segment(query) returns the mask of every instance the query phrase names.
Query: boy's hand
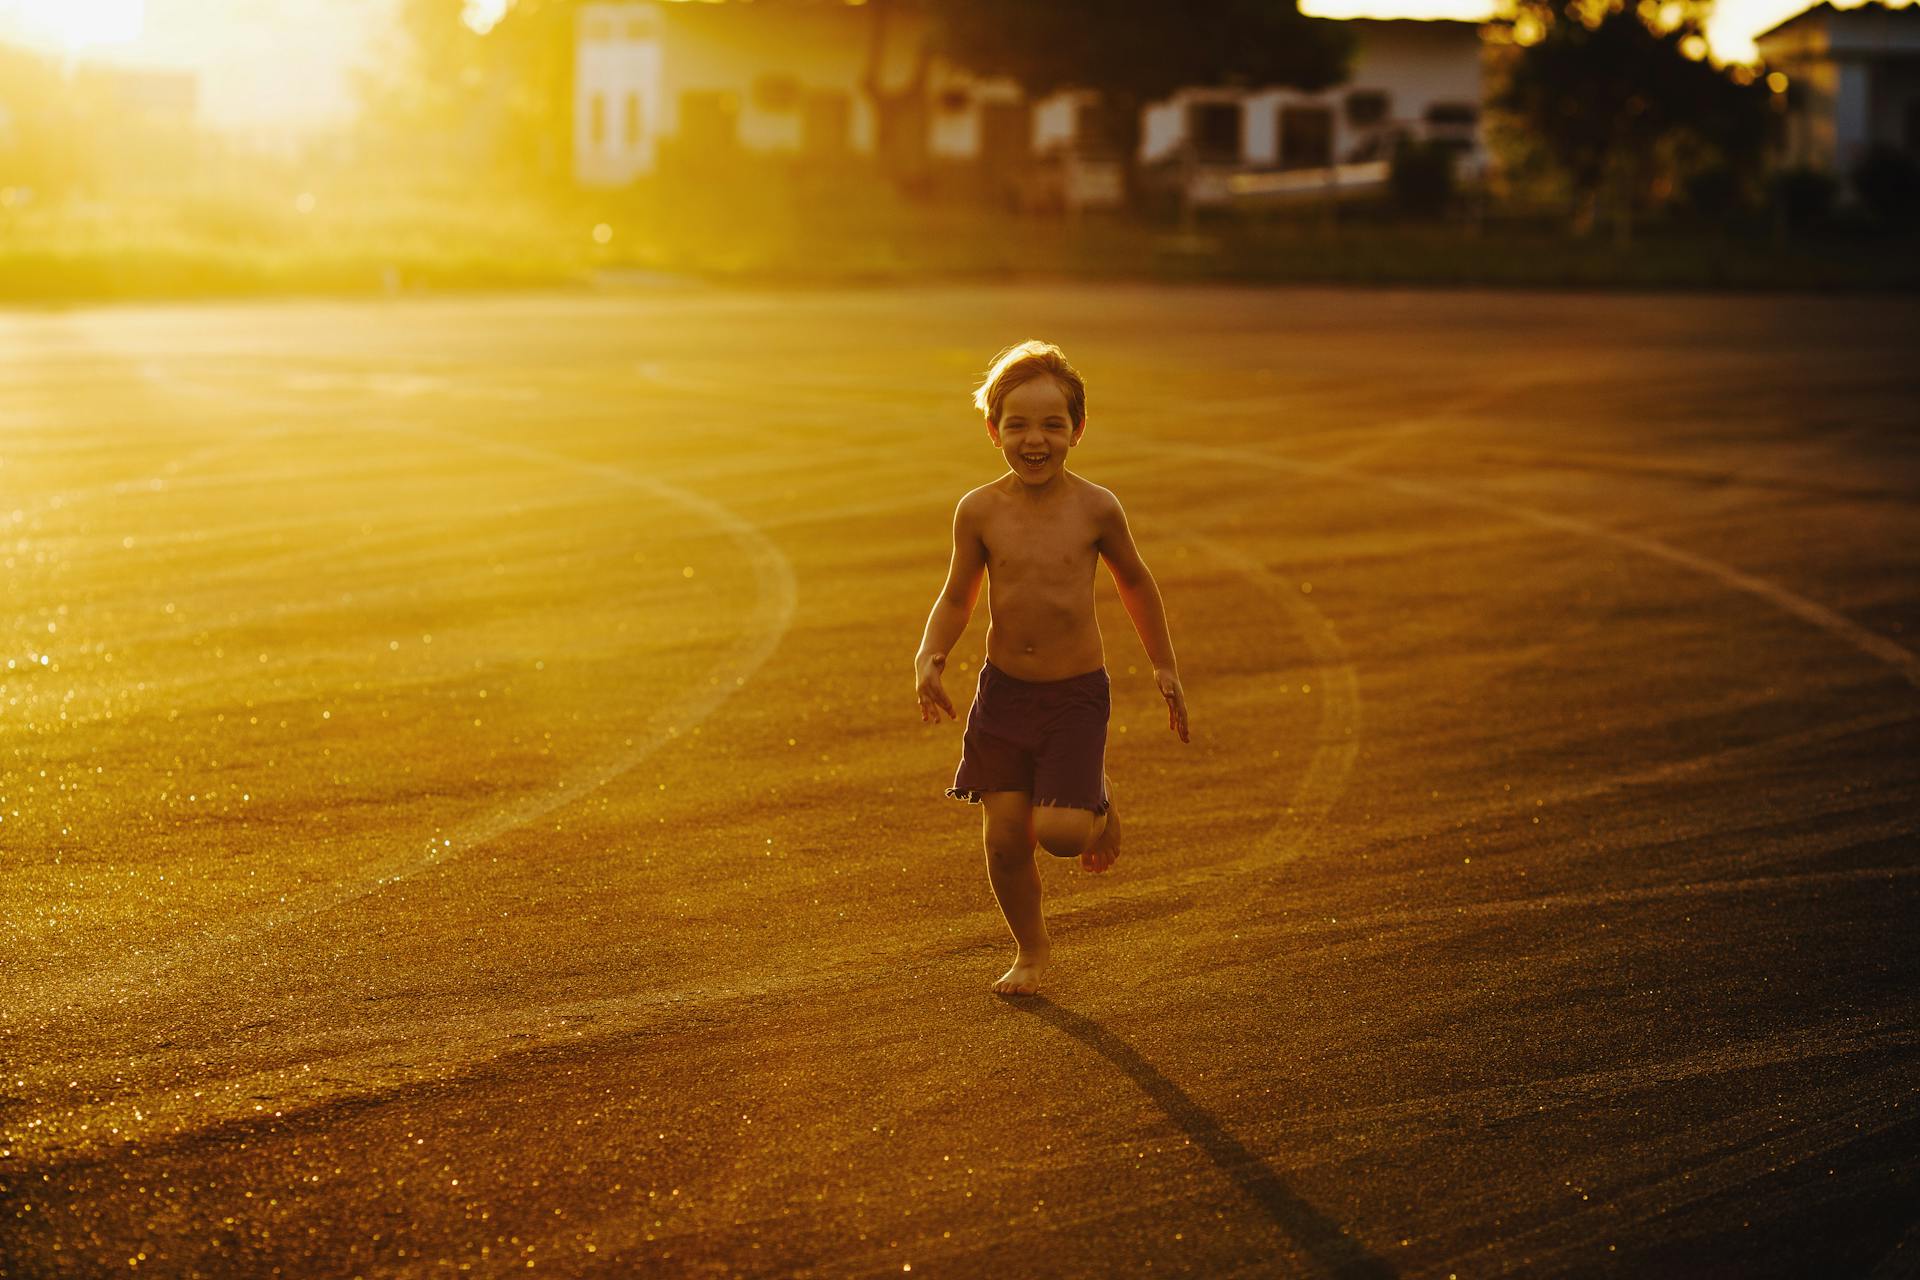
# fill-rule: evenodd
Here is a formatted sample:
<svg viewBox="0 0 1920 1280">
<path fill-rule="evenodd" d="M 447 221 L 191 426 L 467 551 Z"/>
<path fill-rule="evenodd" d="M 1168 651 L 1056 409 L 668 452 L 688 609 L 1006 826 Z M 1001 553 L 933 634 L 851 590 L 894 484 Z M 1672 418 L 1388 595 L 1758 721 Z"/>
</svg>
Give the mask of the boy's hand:
<svg viewBox="0 0 1920 1280">
<path fill-rule="evenodd" d="M 941 677 L 948 657 L 944 654 L 923 654 L 916 657 L 915 668 L 918 701 L 923 723 L 939 721 L 939 711 L 944 710 L 950 719 L 957 719 L 952 703 L 944 690 Z"/>
<path fill-rule="evenodd" d="M 1170 729 L 1175 732 L 1183 743 L 1189 742 L 1188 714 L 1182 687 L 1177 673 L 1169 668 L 1156 668 L 1155 676 L 1159 691 L 1168 704 Z"/>
</svg>

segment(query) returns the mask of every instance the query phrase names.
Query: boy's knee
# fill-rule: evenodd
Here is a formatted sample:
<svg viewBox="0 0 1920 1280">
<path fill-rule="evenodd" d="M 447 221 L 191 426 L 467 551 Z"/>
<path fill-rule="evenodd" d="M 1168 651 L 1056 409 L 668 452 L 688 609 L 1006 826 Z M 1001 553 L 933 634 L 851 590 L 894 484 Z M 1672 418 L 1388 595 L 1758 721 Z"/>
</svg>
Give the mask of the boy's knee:
<svg viewBox="0 0 1920 1280">
<path fill-rule="evenodd" d="M 1035 844 L 1031 831 L 1023 824 L 991 824 L 986 831 L 985 842 L 987 854 L 997 862 L 1016 863 L 1023 858 L 1030 858 Z"/>
<path fill-rule="evenodd" d="M 1087 847 L 1097 818 L 1091 811 L 1061 807 L 1036 806 L 1034 813 L 1035 834 L 1040 845 L 1053 855 L 1061 857 L 1075 857 Z"/>
</svg>

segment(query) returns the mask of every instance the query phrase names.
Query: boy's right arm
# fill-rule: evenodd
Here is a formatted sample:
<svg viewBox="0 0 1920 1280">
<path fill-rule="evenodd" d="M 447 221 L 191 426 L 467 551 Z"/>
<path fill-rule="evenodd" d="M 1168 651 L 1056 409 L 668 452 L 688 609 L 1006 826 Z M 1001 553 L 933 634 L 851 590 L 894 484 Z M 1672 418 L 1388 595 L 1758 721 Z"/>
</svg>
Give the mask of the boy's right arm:
<svg viewBox="0 0 1920 1280">
<path fill-rule="evenodd" d="M 938 720 L 941 709 L 953 720 L 958 716 L 940 680 L 950 651 L 964 632 L 972 614 L 987 565 L 985 544 L 981 537 L 973 494 L 962 498 L 954 511 L 953 546 L 948 577 L 929 615 L 920 649 L 915 658 L 916 691 L 923 723 Z"/>
</svg>

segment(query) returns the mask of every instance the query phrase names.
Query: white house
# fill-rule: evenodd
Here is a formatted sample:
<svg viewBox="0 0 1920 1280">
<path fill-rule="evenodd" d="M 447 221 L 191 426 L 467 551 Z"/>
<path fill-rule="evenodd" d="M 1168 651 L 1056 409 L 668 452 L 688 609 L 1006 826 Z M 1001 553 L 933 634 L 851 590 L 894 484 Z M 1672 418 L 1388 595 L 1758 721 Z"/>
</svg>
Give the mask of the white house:
<svg viewBox="0 0 1920 1280">
<path fill-rule="evenodd" d="M 655 171 L 666 144 L 713 156 L 731 151 L 822 158 L 872 156 L 878 144 L 878 123 L 864 85 L 872 17 L 865 5 L 662 4 L 645 0 L 581 5 L 576 30 L 574 173 L 583 185 L 620 185 Z M 1146 165 L 1179 157 L 1193 164 L 1195 197 L 1224 196 L 1226 175 L 1272 170 L 1311 170 L 1386 156 L 1397 136 L 1441 140 L 1480 160 L 1481 48 L 1477 25 L 1471 22 L 1355 19 L 1357 52 L 1348 84 L 1320 93 L 1196 86 L 1146 108 L 1141 121 L 1139 160 Z M 1080 207 L 1119 199 L 1119 164 L 1100 147 L 1099 96 L 1071 90 L 1029 103 L 1011 82 L 980 79 L 936 62 L 922 80 L 925 154 L 932 163 L 1044 163 L 1060 174 L 1062 202 Z M 919 32 L 902 27 L 890 38 L 881 80 L 894 88 L 913 84 L 912 45 Z"/>
<path fill-rule="evenodd" d="M 1316 93 L 1280 88 L 1253 90 L 1194 87 L 1146 109 L 1141 159 L 1150 162 L 1184 156 L 1195 166 L 1189 193 L 1203 202 L 1225 199 L 1233 190 L 1259 189 L 1261 171 L 1325 170 L 1387 160 L 1399 138 L 1439 142 L 1460 151 L 1468 166 L 1477 169 L 1486 157 L 1481 121 L 1482 49 L 1478 23 L 1454 20 L 1350 19 L 1358 39 L 1347 83 Z"/>
<path fill-rule="evenodd" d="M 1350 76 L 1346 84 L 1314 94 L 1290 89 L 1241 90 L 1195 87 L 1147 109 L 1141 158 L 1148 161 L 1171 157 L 1184 142 L 1191 142 L 1203 163 L 1228 163 L 1273 168 L 1303 168 L 1376 158 L 1398 136 L 1445 139 L 1465 147 L 1478 146 L 1481 96 L 1480 40 L 1476 23 L 1451 20 L 1352 19 L 1358 38 Z"/>
<path fill-rule="evenodd" d="M 1824 1 L 1789 18 L 1754 38 L 1766 66 L 1787 77 L 1786 128 L 1782 144 L 1783 162 L 1846 174 L 1876 144 L 1892 145 L 1920 158 L 1920 4 L 1895 9 L 1876 3 L 1844 10 Z"/>
<path fill-rule="evenodd" d="M 576 19 L 574 173 L 584 185 L 622 185 L 656 170 L 663 144 L 675 142 L 707 152 L 803 153 L 823 157 L 872 152 L 876 140 L 871 108 L 860 88 L 865 64 L 866 14 L 846 5 L 749 6 L 631 2 L 580 5 Z"/>
</svg>

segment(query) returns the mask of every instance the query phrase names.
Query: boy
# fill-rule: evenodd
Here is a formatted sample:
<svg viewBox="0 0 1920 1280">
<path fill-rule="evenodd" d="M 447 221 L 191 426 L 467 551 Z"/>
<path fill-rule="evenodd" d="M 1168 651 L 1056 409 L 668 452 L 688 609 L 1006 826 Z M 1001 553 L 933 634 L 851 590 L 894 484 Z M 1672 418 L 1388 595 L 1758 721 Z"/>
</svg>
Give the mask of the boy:
<svg viewBox="0 0 1920 1280">
<path fill-rule="evenodd" d="M 964 495 L 955 511 L 950 574 L 930 614 L 914 667 L 922 723 L 958 718 L 941 682 L 947 656 L 970 620 L 983 573 L 988 576 L 990 615 L 985 657 L 964 735 L 962 760 L 948 795 L 982 805 L 989 879 L 1018 946 L 1014 964 L 992 987 L 1002 994 L 1034 994 L 1050 957 L 1034 843 L 1097 874 L 1110 867 L 1120 852 L 1120 827 L 1102 764 L 1110 702 L 1094 596 L 1095 562 L 1104 559 L 1152 665 L 1175 734 L 1189 741 L 1187 712 L 1159 589 L 1134 546 L 1124 513 L 1114 494 L 1067 471 L 1066 457 L 1085 432 L 1085 384 L 1056 346 L 1029 340 L 999 354 L 974 396 L 990 439 L 1008 461 L 1009 473 Z"/>
</svg>

